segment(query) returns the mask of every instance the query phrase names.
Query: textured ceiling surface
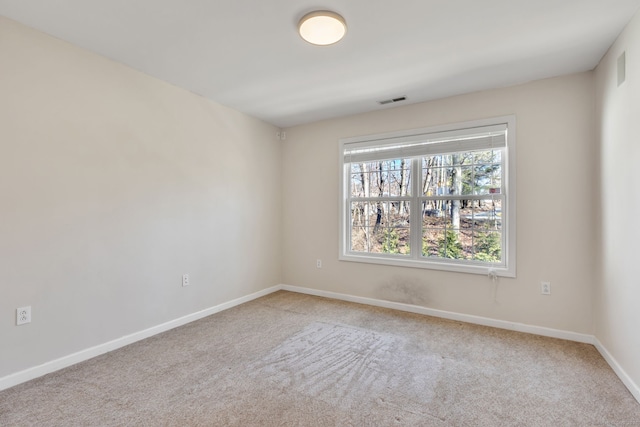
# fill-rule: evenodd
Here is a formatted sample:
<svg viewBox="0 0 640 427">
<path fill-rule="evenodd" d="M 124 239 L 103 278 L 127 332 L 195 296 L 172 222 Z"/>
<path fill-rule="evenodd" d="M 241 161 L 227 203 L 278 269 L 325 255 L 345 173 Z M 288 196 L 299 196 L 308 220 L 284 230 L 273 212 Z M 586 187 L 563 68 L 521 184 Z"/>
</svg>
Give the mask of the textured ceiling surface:
<svg viewBox="0 0 640 427">
<path fill-rule="evenodd" d="M 122 63 L 145 73 L 281 127 L 287 127 L 318 120 L 412 103 L 593 69 L 639 7 L 640 0 L 351 0 L 325 0 L 319 3 L 314 0 L 55 0 L 0 0 L 0 14 L 34 28 Z M 313 46 L 303 41 L 295 30 L 300 16 L 317 9 L 328 9 L 340 13 L 347 20 L 348 32 L 344 40 L 333 46 Z M 382 106 L 376 101 L 407 96 L 404 102 Z"/>
</svg>

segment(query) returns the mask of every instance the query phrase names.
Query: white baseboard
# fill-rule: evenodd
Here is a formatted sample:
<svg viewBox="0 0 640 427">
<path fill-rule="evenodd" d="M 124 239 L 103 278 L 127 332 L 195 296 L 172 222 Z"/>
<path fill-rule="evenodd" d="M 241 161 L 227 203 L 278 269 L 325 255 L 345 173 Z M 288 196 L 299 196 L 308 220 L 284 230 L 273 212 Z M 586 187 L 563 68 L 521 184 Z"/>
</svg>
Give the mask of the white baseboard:
<svg viewBox="0 0 640 427">
<path fill-rule="evenodd" d="M 289 291 L 324 297 L 358 303 L 408 312 L 453 320 L 480 325 L 550 337 L 591 344 L 594 344 L 594 337 L 591 335 L 519 323 L 489 318 L 446 311 L 408 304 L 355 296 L 288 285 L 281 285 L 281 289 Z"/>
<path fill-rule="evenodd" d="M 274 292 L 280 290 L 282 286 L 275 286 L 203 310 L 181 317 L 159 325 L 89 348 L 19 372 L 0 378 L 0 391 L 8 388 L 95 357 L 133 343 L 152 336 L 186 324 L 239 305 Z"/>
<path fill-rule="evenodd" d="M 0 391 L 5 389 L 81 362 L 141 340 L 250 301 L 280 290 L 288 291 L 403 311 L 498 328 L 585 343 L 593 344 L 638 402 L 640 403 L 640 388 L 631 378 L 595 336 L 567 331 L 458 313 L 402 303 L 338 293 L 282 284 L 275 286 L 170 321 L 60 358 L 4 377 L 0 378 Z"/>
<path fill-rule="evenodd" d="M 620 365 L 617 361 L 597 338 L 594 337 L 594 345 L 613 370 L 637 401 L 640 403 L 640 386 L 633 381 L 633 380 Z"/>
</svg>

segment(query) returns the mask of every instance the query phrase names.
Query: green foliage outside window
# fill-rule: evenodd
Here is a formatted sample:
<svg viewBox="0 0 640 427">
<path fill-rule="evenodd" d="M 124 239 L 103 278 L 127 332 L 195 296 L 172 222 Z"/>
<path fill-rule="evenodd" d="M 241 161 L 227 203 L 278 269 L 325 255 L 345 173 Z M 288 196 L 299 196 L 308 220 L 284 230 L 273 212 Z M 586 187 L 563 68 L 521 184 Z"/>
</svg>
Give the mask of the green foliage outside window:
<svg viewBox="0 0 640 427">
<path fill-rule="evenodd" d="M 479 233 L 475 241 L 475 259 L 487 262 L 497 262 L 501 261 L 501 243 L 499 235 L 496 233 L 487 232 L 485 233 Z"/>
<path fill-rule="evenodd" d="M 386 228 L 384 235 L 384 241 L 382 247 L 382 251 L 385 253 L 397 254 L 400 253 L 399 248 L 399 236 L 396 230 L 392 228 Z"/>
<path fill-rule="evenodd" d="M 438 241 L 438 253 L 440 257 L 454 259 L 458 259 L 463 258 L 463 249 L 462 245 L 459 240 L 457 233 L 451 230 L 447 230 L 444 237 L 440 238 Z"/>
</svg>

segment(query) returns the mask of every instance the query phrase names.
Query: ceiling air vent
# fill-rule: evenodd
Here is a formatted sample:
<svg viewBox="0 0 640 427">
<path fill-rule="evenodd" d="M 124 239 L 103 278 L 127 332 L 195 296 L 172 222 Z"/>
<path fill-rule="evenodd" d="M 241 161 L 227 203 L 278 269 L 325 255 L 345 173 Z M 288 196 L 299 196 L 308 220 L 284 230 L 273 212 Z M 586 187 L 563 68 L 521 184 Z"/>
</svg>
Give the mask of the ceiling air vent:
<svg viewBox="0 0 640 427">
<path fill-rule="evenodd" d="M 406 96 L 401 96 L 403 97 L 399 97 L 391 99 L 379 101 L 377 102 L 381 105 L 384 105 L 388 104 L 393 103 L 404 101 L 406 100 Z"/>
</svg>

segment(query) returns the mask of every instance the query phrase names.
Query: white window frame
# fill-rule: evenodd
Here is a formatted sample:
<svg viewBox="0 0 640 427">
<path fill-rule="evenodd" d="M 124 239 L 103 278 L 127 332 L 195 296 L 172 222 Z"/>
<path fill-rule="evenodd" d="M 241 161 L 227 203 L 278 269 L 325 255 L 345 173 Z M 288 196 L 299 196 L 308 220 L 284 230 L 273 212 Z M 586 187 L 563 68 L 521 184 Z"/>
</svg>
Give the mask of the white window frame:
<svg viewBox="0 0 640 427">
<path fill-rule="evenodd" d="M 339 140 L 339 163 L 340 167 L 339 190 L 339 260 L 387 265 L 421 268 L 507 277 L 516 277 L 516 175 L 515 171 L 516 159 L 516 120 L 514 115 L 506 116 L 390 133 L 344 138 Z M 503 261 L 499 263 L 426 257 L 421 256 L 420 251 L 413 251 L 410 256 L 404 256 L 350 251 L 351 227 L 349 184 L 351 162 L 345 161 L 345 150 L 363 149 L 359 153 L 366 152 L 368 147 L 372 152 L 372 159 L 377 159 L 375 151 L 383 151 L 390 146 L 395 151 L 403 150 L 402 157 L 415 157 L 439 153 L 461 152 L 459 146 L 471 151 L 464 142 L 464 135 L 477 134 L 483 129 L 505 128 L 503 166 L 503 176 L 502 191 L 505 203 L 502 207 L 502 254 Z M 411 241 L 416 242 L 422 239 L 422 222 L 420 209 L 412 207 L 410 224 L 421 224 L 411 227 Z M 411 172 L 414 185 L 411 198 L 412 206 L 417 206 L 422 195 L 418 194 L 421 177 L 417 162 L 413 162 Z"/>
</svg>

